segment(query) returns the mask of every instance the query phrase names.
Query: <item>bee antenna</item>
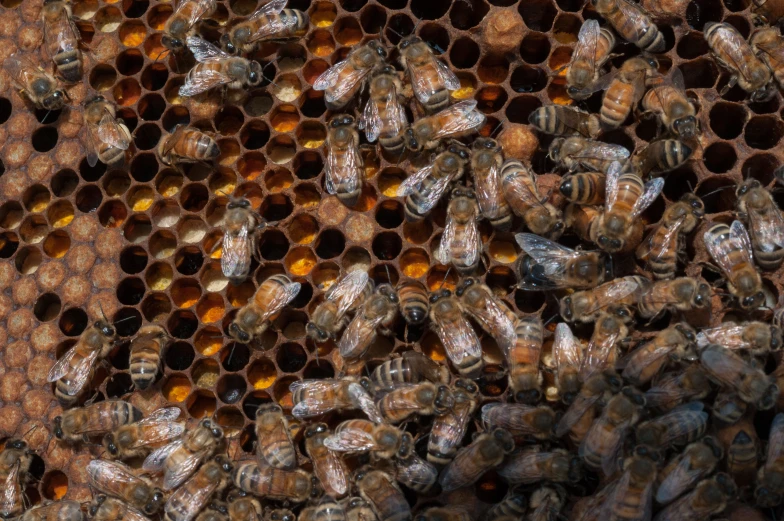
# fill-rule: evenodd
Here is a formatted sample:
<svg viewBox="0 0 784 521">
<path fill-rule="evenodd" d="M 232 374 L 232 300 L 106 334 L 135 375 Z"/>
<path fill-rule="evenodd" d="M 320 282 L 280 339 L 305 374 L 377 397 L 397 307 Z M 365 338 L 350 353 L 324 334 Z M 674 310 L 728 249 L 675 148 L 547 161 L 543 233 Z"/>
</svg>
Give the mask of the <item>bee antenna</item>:
<svg viewBox="0 0 784 521">
<path fill-rule="evenodd" d="M 702 199 L 703 199 L 709 196 L 727 189 L 734 188 L 734 185 L 728 185 L 723 187 L 722 187 L 703 195 L 698 196 L 701 198 Z"/>
<path fill-rule="evenodd" d="M 391 286 L 392 282 L 392 281 L 389 269 L 388 268 L 388 264 L 384 264 L 385 269 L 387 274 L 388 282 Z"/>
<path fill-rule="evenodd" d="M 391 27 L 387 27 L 386 29 L 392 32 L 396 35 L 400 37 L 401 39 L 404 38 L 405 38 L 405 36 L 395 30 Z"/>
<path fill-rule="evenodd" d="M 559 313 L 555 313 L 554 315 L 550 317 L 547 321 L 543 323 L 543 327 L 544 327 L 548 325 L 560 315 Z"/>
<path fill-rule="evenodd" d="M 21 438 L 25 438 L 26 436 L 37 428 L 38 428 L 38 424 L 34 425 L 27 431 L 21 436 Z"/>
<path fill-rule="evenodd" d="M 132 315 L 127 317 L 126 317 L 119 320 L 115 322 L 113 322 L 113 325 L 117 325 L 118 324 L 136 318 L 136 317 Z"/>
<path fill-rule="evenodd" d="M 499 129 L 503 127 L 503 122 L 501 121 L 500 120 L 498 124 L 495 128 L 489 135 L 488 137 L 493 137 L 493 136 Z"/>
<path fill-rule="evenodd" d="M 103 316 L 104 321 L 109 322 L 108 318 L 106 316 L 104 311 L 102 307 L 102 302 L 100 301 L 97 303 L 99 304 L 99 308 L 101 312 L 102 318 Z"/>
<path fill-rule="evenodd" d="M 229 357 L 228 357 L 226 365 L 229 366 L 231 365 L 231 360 L 233 356 L 234 351 L 236 347 L 236 342 L 235 342 L 232 347 Z"/>
<path fill-rule="evenodd" d="M 446 272 L 444 278 L 439 286 L 438 290 L 439 289 L 441 289 L 445 283 L 449 274 L 450 270 L 451 272 L 451 267 L 450 265 Z"/>
<path fill-rule="evenodd" d="M 272 78 L 267 78 L 269 77 L 264 76 L 264 70 L 270 65 L 276 62 L 278 58 L 274 58 L 276 59 L 270 61 L 263 66 L 261 67 L 262 76 L 265 80 L 269 81 L 269 83 L 277 88 L 279 88 L 279 86 L 274 82 Z"/>
<path fill-rule="evenodd" d="M 689 180 L 687 178 L 686 181 L 687 185 L 689 188 L 691 193 L 695 192 Z"/>
</svg>

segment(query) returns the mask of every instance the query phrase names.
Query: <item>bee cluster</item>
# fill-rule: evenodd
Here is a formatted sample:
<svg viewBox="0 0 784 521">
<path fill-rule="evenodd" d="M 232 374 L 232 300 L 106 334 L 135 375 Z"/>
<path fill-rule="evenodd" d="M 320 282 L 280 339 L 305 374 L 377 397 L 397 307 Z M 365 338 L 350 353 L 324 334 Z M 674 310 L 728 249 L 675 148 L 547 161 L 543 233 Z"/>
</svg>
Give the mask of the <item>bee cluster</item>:
<svg viewBox="0 0 784 521">
<path fill-rule="evenodd" d="M 0 275 L 0 340 L 7 345 L 0 363 L 0 480 L 3 484 L 0 517 L 26 521 L 87 519 L 423 521 L 773 519 L 781 516 L 784 505 L 780 274 L 784 253 L 784 224 L 775 187 L 784 177 L 776 147 L 784 133 L 780 115 L 784 40 L 776 24 L 784 9 L 778 0 L 520 0 L 433 0 L 250 1 L 182 0 L 177 3 L 1 0 L 0 37 L 22 42 L 1 52 L 0 160 Z"/>
</svg>

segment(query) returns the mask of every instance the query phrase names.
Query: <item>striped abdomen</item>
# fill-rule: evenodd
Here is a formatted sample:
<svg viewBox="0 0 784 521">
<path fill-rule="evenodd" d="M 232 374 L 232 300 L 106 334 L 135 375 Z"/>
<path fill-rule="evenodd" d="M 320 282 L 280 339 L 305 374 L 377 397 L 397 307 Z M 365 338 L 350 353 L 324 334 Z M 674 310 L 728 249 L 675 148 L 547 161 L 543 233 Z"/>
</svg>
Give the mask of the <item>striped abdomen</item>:
<svg viewBox="0 0 784 521">
<path fill-rule="evenodd" d="M 475 407 L 475 401 L 457 401 L 451 412 L 435 417 L 429 437 L 427 452 L 427 460 L 435 465 L 444 466 L 451 462 L 460 446 Z"/>
<path fill-rule="evenodd" d="M 193 160 L 208 160 L 218 156 L 220 152 L 218 145 L 210 136 L 202 132 L 192 128 L 188 128 L 183 131 L 174 144 L 171 153 L 180 159 Z M 212 64 L 197 64 L 197 67 Z"/>
<path fill-rule="evenodd" d="M 648 15 L 636 4 L 622 0 L 616 0 L 613 4 L 611 9 L 605 13 L 599 12 L 613 27 L 621 37 L 642 49 L 652 53 L 658 53 L 663 51 L 665 47 L 664 37 Z M 630 17 L 624 10 L 637 11 Z"/>
<path fill-rule="evenodd" d="M 490 169 L 480 169 L 474 168 L 473 175 L 474 173 L 475 190 L 478 195 L 477 202 L 484 217 L 487 218 L 493 227 L 502 231 L 508 230 L 511 226 L 512 222 L 512 212 L 507 202 L 497 173 Z M 488 195 L 481 196 L 483 193 Z M 491 175 L 495 175 L 494 179 Z"/>
<path fill-rule="evenodd" d="M 536 316 L 530 317 L 522 317 L 517 321 L 515 329 L 516 341 L 507 354 L 507 361 L 509 369 L 509 385 L 515 393 L 514 398 L 518 403 L 534 403 L 541 397 L 540 389 L 542 380 L 539 368 L 539 364 L 543 340 L 543 333 L 541 320 Z"/>
<path fill-rule="evenodd" d="M 600 112 L 600 119 L 607 127 L 614 128 L 621 126 L 631 112 L 634 103 L 635 87 L 619 78 L 615 78 L 606 90 L 603 100 Z"/>
<path fill-rule="evenodd" d="M 256 292 L 254 299 L 255 303 L 260 307 L 266 311 L 270 303 L 276 301 L 281 293 L 286 291 L 287 287 L 292 284 L 292 281 L 286 276 L 282 274 L 276 274 L 266 279 L 260 286 Z"/>
<path fill-rule="evenodd" d="M 601 172 L 587 172 L 572 174 L 564 177 L 559 188 L 560 192 L 570 201 L 583 205 L 594 205 L 603 204 L 606 198 L 605 191 L 606 175 Z"/>
<path fill-rule="evenodd" d="M 429 93 L 429 97 L 421 104 L 429 114 L 433 114 L 445 109 L 449 104 L 449 92 L 441 79 L 434 62 L 435 58 L 433 58 L 424 63 L 410 64 L 409 72 L 417 68 L 416 79 L 414 79 L 414 74 L 410 73 L 409 75 L 412 85 L 416 82 L 415 90 L 420 92 Z"/>
<path fill-rule="evenodd" d="M 727 469 L 738 485 L 742 487 L 753 483 L 756 477 L 758 461 L 758 448 L 753 437 L 748 434 L 745 430 L 739 430 L 727 449 L 726 457 L 727 459 Z"/>
<path fill-rule="evenodd" d="M 146 389 L 153 383 L 160 368 L 162 352 L 162 343 L 155 340 L 144 342 L 134 342 L 131 346 L 129 367 L 131 378 L 136 388 L 141 390 Z"/>
<path fill-rule="evenodd" d="M 414 325 L 423 323 L 427 317 L 429 310 L 429 301 L 427 291 L 421 282 L 414 280 L 407 280 L 400 283 L 397 289 L 399 301 L 399 307 L 401 314 L 408 324 Z"/>
<path fill-rule="evenodd" d="M 683 240 L 681 234 L 677 232 L 673 233 L 671 229 L 660 224 L 640 245 L 637 250 L 636 254 L 639 259 L 646 262 L 655 279 L 661 280 L 674 278 L 677 268 L 678 253 Z"/>
<path fill-rule="evenodd" d="M 408 222 L 416 222 L 421 220 L 430 213 L 435 204 L 430 204 L 427 199 L 436 195 L 433 191 L 438 188 L 436 184 L 445 174 L 437 167 L 431 171 L 431 174 L 424 178 L 420 184 L 405 198 L 405 217 Z M 446 193 L 447 187 L 439 197 Z"/>
</svg>

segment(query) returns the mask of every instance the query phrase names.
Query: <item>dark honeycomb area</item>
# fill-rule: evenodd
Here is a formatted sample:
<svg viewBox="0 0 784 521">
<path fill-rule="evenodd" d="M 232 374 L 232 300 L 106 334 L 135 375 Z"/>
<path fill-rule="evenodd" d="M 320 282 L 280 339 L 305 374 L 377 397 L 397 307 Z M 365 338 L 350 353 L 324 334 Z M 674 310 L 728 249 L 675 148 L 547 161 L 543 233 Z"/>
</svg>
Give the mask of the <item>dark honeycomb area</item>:
<svg viewBox="0 0 784 521">
<path fill-rule="evenodd" d="M 527 124 L 530 112 L 546 104 L 570 104 L 561 67 L 568 62 L 582 21 L 599 15 L 583 0 L 386 0 L 291 0 L 288 6 L 308 12 L 312 23 L 305 37 L 295 43 L 262 45 L 252 56 L 266 66 L 264 82 L 241 99 L 219 105 L 217 96 L 201 102 L 180 98 L 178 90 L 190 65 L 162 55 L 161 31 L 173 5 L 145 0 L 74 0 L 72 9 L 86 47 L 84 83 L 68 88 L 73 110 L 31 111 L 11 86 L 7 71 L 0 72 L 0 260 L 0 342 L 0 439 L 24 433 L 41 458 L 36 470 L 39 481 L 27 492 L 32 502 L 63 497 L 83 501 L 90 497 L 83 468 L 100 449 L 49 443 L 48 426 L 61 411 L 45 379 L 50 368 L 102 312 L 116 322 L 123 339 L 90 384 L 96 399 L 127 398 L 146 413 L 166 403 L 179 405 L 190 419 L 213 415 L 250 452 L 253 439 L 252 423 L 257 405 L 272 401 L 292 407 L 289 384 L 296 379 L 330 377 L 342 371 L 333 343 L 317 347 L 304 337 L 307 318 L 342 272 L 359 265 L 378 283 L 411 277 L 431 288 L 454 287 L 458 275 L 434 261 L 432 252 L 444 225 L 445 207 L 441 204 L 429 219 L 416 225 L 406 223 L 396 189 L 414 167 L 374 152 L 365 153 L 366 186 L 357 209 L 349 210 L 323 189 L 327 111 L 322 93 L 310 88 L 316 77 L 362 42 L 380 38 L 390 46 L 414 31 L 458 74 L 462 88 L 452 93 L 454 100 L 474 98 L 489 119 L 481 134 L 491 135 L 500 121 Z M 729 78 L 711 59 L 701 31 L 707 21 L 727 21 L 747 36 L 751 30 L 749 1 L 691 0 L 685 24 L 662 27 L 668 50 L 658 57 L 663 72 L 678 67 L 697 106 L 702 133 L 692 159 L 667 177 L 662 199 L 644 213 L 646 224 L 656 223 L 667 205 L 691 188 L 706 199 L 707 221 L 730 221 L 736 198 L 733 189 L 716 191 L 752 176 L 772 188 L 784 130 L 781 94 L 764 103 L 746 103 L 739 87 L 718 95 Z M 220 226 L 228 200 L 226 194 L 245 197 L 271 225 L 259 238 L 263 255 L 244 284 L 232 286 L 220 271 Z M 478 275 L 517 312 L 550 318 L 554 311 L 552 299 L 517 291 L 514 263 L 519 252 L 512 233 L 498 233 L 482 222 L 483 260 Z M 262 337 L 260 349 L 233 342 L 225 333 L 238 308 L 247 303 L 262 280 L 282 272 L 303 285 L 299 295 Z M 80 104 L 95 92 L 109 99 L 134 136 L 131 159 L 120 168 L 89 167 Z M 175 340 L 165 357 L 163 376 L 150 390 L 133 393 L 128 370 L 128 342 L 143 324 L 160 323 Z M 154 150 L 169 131 L 183 123 L 214 133 L 222 151 L 213 169 L 200 164 L 177 169 L 162 164 Z M 42 0 L 0 0 L 0 61 L 18 51 L 38 53 L 43 35 L 39 19 Z M 477 43 L 483 17 L 502 9 L 519 11 L 526 28 L 517 52 L 494 54 Z M 437 361 L 446 357 L 433 331 L 405 331 L 401 322 L 394 338 L 381 337 L 371 349 L 370 369 L 390 354 L 417 348 Z M 219 1 L 214 24 L 202 24 L 202 36 L 214 41 L 229 22 L 256 10 L 256 0 Z M 639 150 L 656 136 L 655 121 L 635 121 L 599 139 Z M 551 138 L 542 135 L 532 166 L 545 185 L 557 182 L 545 153 Z M 699 243 L 691 242 L 687 274 L 716 280 L 700 263 L 709 259 Z M 482 480 L 475 486 L 480 499 L 495 501 L 507 491 L 503 482 Z M 503 356 L 490 337 L 483 338 L 487 367 L 503 372 Z M 506 394 L 506 378 L 480 382 L 484 399 L 493 400 Z M 774 304 L 783 290 L 780 271 L 763 275 Z M 616 50 L 630 56 L 638 51 L 622 41 Z"/>
</svg>

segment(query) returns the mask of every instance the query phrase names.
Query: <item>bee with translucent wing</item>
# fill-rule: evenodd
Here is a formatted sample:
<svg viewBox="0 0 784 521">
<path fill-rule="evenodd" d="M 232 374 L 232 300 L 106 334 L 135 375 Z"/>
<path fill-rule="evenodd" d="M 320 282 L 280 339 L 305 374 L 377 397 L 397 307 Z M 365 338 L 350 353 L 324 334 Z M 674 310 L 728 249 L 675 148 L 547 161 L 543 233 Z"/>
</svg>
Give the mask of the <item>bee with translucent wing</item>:
<svg viewBox="0 0 784 521">
<path fill-rule="evenodd" d="M 368 141 L 372 143 L 378 140 L 380 145 L 390 154 L 401 155 L 404 149 L 404 134 L 408 126 L 407 117 L 400 101 L 403 86 L 394 67 L 387 65 L 373 70 L 369 86 L 370 97 L 358 122 L 357 129 L 364 130 Z"/>
<path fill-rule="evenodd" d="M 257 86 L 262 80 L 262 69 L 260 63 L 240 57 L 233 57 L 212 44 L 196 36 L 187 36 L 187 44 L 198 63 L 187 74 L 184 85 L 179 88 L 179 96 L 190 97 L 218 87 L 228 88 L 237 89 Z"/>
<path fill-rule="evenodd" d="M 233 465 L 225 456 L 219 455 L 204 464 L 189 478 L 171 494 L 164 507 L 164 521 L 191 521 L 206 507 L 213 497 L 219 496 L 229 483 Z"/>
<path fill-rule="evenodd" d="M 580 137 L 560 137 L 553 140 L 548 150 L 548 155 L 559 167 L 567 170 L 571 173 L 581 171 L 599 172 L 607 173 L 613 162 L 625 162 L 631 155 L 629 150 L 617 144 L 605 143 Z"/>
<path fill-rule="evenodd" d="M 784 499 L 784 413 L 779 413 L 775 417 L 771 426 L 768 445 L 766 462 L 758 471 L 757 484 L 754 495 L 759 505 L 766 507 L 772 507 L 781 503 Z"/>
<path fill-rule="evenodd" d="M 516 159 L 508 159 L 501 165 L 500 174 L 504 196 L 512 211 L 517 215 L 522 217 L 527 228 L 538 235 L 544 236 L 552 240 L 557 240 L 563 232 L 565 227 L 561 210 L 549 202 L 549 196 L 542 196 L 536 183 L 535 176 L 529 165 L 524 164 Z"/>
<path fill-rule="evenodd" d="M 752 102 L 763 102 L 769 100 L 776 92 L 775 83 L 771 81 L 772 77 L 770 70 L 755 54 L 740 32 L 733 26 L 727 23 L 706 22 L 703 30 L 705 38 L 717 63 L 729 71 L 733 75 L 720 93 L 721 97 L 736 84 L 749 94 Z"/>
<path fill-rule="evenodd" d="M 456 142 L 451 144 L 443 151 L 436 156 L 434 160 L 404 180 L 397 189 L 397 197 L 405 197 L 405 217 L 408 222 L 417 222 L 428 216 L 430 212 L 436 205 L 449 188 L 451 183 L 461 178 L 469 161 L 469 150 L 465 147 Z"/>
<path fill-rule="evenodd" d="M 375 423 L 367 420 L 358 419 L 354 420 L 347 420 L 338 425 L 333 433 L 324 440 L 324 446 L 330 450 L 341 453 L 347 453 L 352 454 L 356 453 L 369 452 L 373 459 L 389 459 L 393 457 L 404 458 L 408 457 L 414 449 L 412 434 L 400 430 L 396 427 L 383 423 Z"/>
<path fill-rule="evenodd" d="M 122 459 L 145 456 L 152 450 L 162 444 L 168 443 L 182 435 L 185 431 L 185 423 L 174 421 L 179 418 L 181 411 L 178 407 L 168 407 L 158 409 L 139 421 L 122 426 L 105 436 L 102 442 L 111 458 Z"/>
<path fill-rule="evenodd" d="M 775 404 L 779 394 L 779 389 L 772 377 L 767 375 L 760 369 L 752 365 L 732 351 L 720 345 L 709 345 L 700 352 L 700 360 L 703 367 L 714 380 L 722 385 L 735 390 L 740 398 L 747 403 L 755 404 L 759 410 L 766 410 L 772 408 Z"/>
<path fill-rule="evenodd" d="M 371 40 L 365 45 L 355 48 L 346 58 L 328 69 L 316 79 L 313 85 L 313 89 L 319 91 L 325 91 L 325 102 L 328 109 L 337 111 L 347 105 L 362 88 L 368 75 L 375 67 L 383 64 L 387 56 L 387 52 L 379 41 Z"/>
<path fill-rule="evenodd" d="M 755 309 L 765 304 L 765 296 L 762 290 L 762 282 L 761 277 L 753 262 L 752 248 L 751 241 L 745 227 L 740 221 L 733 221 L 730 227 L 722 223 L 712 225 L 704 234 L 703 238 L 706 248 L 714 261 L 719 267 L 727 282 L 727 288 L 742 309 L 747 310 Z"/>
<path fill-rule="evenodd" d="M 92 487 L 105 494 L 121 499 L 130 506 L 148 515 L 153 515 L 162 508 L 164 501 L 164 495 L 163 491 L 154 486 L 151 480 L 138 476 L 133 473 L 132 469 L 121 463 L 101 460 L 92 460 L 87 466 L 87 473 L 88 481 Z"/>
<path fill-rule="evenodd" d="M 476 109 L 477 104 L 476 100 L 465 100 L 448 107 L 433 115 L 422 118 L 414 122 L 405 133 L 405 145 L 411 151 L 418 153 L 425 149 L 431 150 L 437 148 L 441 140 L 452 137 L 457 138 L 477 131 L 486 121 L 486 116 Z"/>
<path fill-rule="evenodd" d="M 294 405 L 292 413 L 297 419 L 315 417 L 337 409 L 360 409 L 373 421 L 380 423 L 384 420 L 371 396 L 372 384 L 369 379 L 365 378 L 360 379 L 359 383 L 350 378 L 337 379 L 307 380 L 291 382 L 290 388 Z"/>
<path fill-rule="evenodd" d="M 417 99 L 427 112 L 431 114 L 442 110 L 449 105 L 449 91 L 454 91 L 460 89 L 460 82 L 456 75 L 440 60 L 436 58 L 429 46 L 420 38 L 413 34 L 402 39 L 398 45 L 401 63 L 407 71 L 413 91 Z"/>
<path fill-rule="evenodd" d="M 185 49 L 185 40 L 190 36 L 195 35 L 196 29 L 198 24 L 202 18 L 208 17 L 216 10 L 217 4 L 216 0 L 180 0 L 177 4 L 175 11 L 168 18 L 164 27 L 164 33 L 161 38 L 161 43 L 169 50 L 175 52 L 181 51 Z"/>
<path fill-rule="evenodd" d="M 496 428 L 491 431 L 481 434 L 474 439 L 471 444 L 459 450 L 452 461 L 442 471 L 439 482 L 443 491 L 448 492 L 473 484 L 487 471 L 496 468 L 502 464 L 506 455 L 512 452 L 515 447 L 514 440 L 509 432 L 500 428 Z"/>
<path fill-rule="evenodd" d="M 746 224 L 750 233 L 751 242 L 756 262 L 763 270 L 776 270 L 784 261 L 784 218 L 778 205 L 771 194 L 758 180 L 751 178 L 741 183 L 736 190 L 738 215 Z"/>
<path fill-rule="evenodd" d="M 489 220 L 492 226 L 498 230 L 503 231 L 510 230 L 512 223 L 512 211 L 505 197 L 500 176 L 502 164 L 504 160 L 501 147 L 494 139 L 480 137 L 475 140 L 472 149 L 471 163 L 474 182 L 474 188 L 478 204 L 483 217 Z"/>
<path fill-rule="evenodd" d="M 574 100 L 585 100 L 593 93 L 606 87 L 606 82 L 610 77 L 602 77 L 602 70 L 606 62 L 610 59 L 612 50 L 616 42 L 615 37 L 611 31 L 600 27 L 599 22 L 593 19 L 589 19 L 584 21 L 578 34 L 577 39 L 566 74 L 567 88 L 567 94 Z"/>
<path fill-rule="evenodd" d="M 660 474 L 661 478 L 655 497 L 656 501 L 661 504 L 668 504 L 688 490 L 701 479 L 713 472 L 723 456 L 724 450 L 715 438 L 707 436 L 701 440 L 686 447 L 683 452 L 676 455 L 665 467 Z"/>
<path fill-rule="evenodd" d="M 562 401 L 567 404 L 571 404 L 580 389 L 582 383 L 579 377 L 579 372 L 583 356 L 582 347 L 574 336 L 568 324 L 564 323 L 558 323 L 555 330 L 552 351 L 553 360 L 555 365 L 555 383 Z"/>
<path fill-rule="evenodd" d="M 235 25 L 221 36 L 220 42 L 225 51 L 231 54 L 250 53 L 259 45 L 266 41 L 280 41 L 302 37 L 307 31 L 309 24 L 309 17 L 307 13 L 294 9 L 286 9 L 287 0 L 271 0 L 258 8 L 248 19 Z"/>
<path fill-rule="evenodd" d="M 326 493 L 336 498 L 344 497 L 348 492 L 350 487 L 349 470 L 338 452 L 332 451 L 326 444 L 326 440 L 332 435 L 326 423 L 319 423 L 309 426 L 305 431 L 305 444 L 308 455 L 311 459 L 314 471 Z"/>
<path fill-rule="evenodd" d="M 467 188 L 457 187 L 452 192 L 452 197 L 447 209 L 447 218 L 438 249 L 434 253 L 435 259 L 440 263 L 446 265 L 452 264 L 461 274 L 467 275 L 473 272 L 479 264 L 482 244 L 478 228 L 479 210 L 473 191 Z"/>
<path fill-rule="evenodd" d="M 12 83 L 19 93 L 28 99 L 38 108 L 49 110 L 59 110 L 63 108 L 68 97 L 66 91 L 59 86 L 57 80 L 39 66 L 32 63 L 29 58 L 19 55 L 11 55 L 4 61 L 3 66 Z"/>
<path fill-rule="evenodd" d="M 454 404 L 451 410 L 444 414 L 436 417 L 433 422 L 427 446 L 427 460 L 435 465 L 442 466 L 447 464 L 451 461 L 458 449 L 465 435 L 474 413 L 478 407 L 479 388 L 472 380 L 462 378 L 455 381 L 452 391 L 454 399 Z"/>
<path fill-rule="evenodd" d="M 91 151 L 87 156 L 87 162 L 93 168 L 99 160 L 108 165 L 114 164 L 124 160 L 132 139 L 130 132 L 126 125 L 117 119 L 114 105 L 108 102 L 100 95 L 84 102 L 84 118 Z"/>
<path fill-rule="evenodd" d="M 719 344 L 726 348 L 734 350 L 746 350 L 757 356 L 765 356 L 770 352 L 779 350 L 782 346 L 782 331 L 777 327 L 761 321 L 749 321 L 739 323 L 725 322 L 716 327 L 701 330 L 697 335 L 697 345 L 702 348 L 712 344 Z"/>
<path fill-rule="evenodd" d="M 258 258 L 258 233 L 267 225 L 259 214 L 252 210 L 250 201 L 244 198 L 235 199 L 231 198 L 226 207 L 226 213 L 223 224 L 223 232 L 221 262 L 221 268 L 224 275 L 235 285 L 242 283 L 249 274 L 252 256 Z"/>
<path fill-rule="evenodd" d="M 278 274 L 270 277 L 261 284 L 251 300 L 244 306 L 239 311 L 228 329 L 231 337 L 240 342 L 248 343 L 260 337 L 280 311 L 298 295 L 301 287 L 300 283 L 292 281 L 284 275 Z"/>
<path fill-rule="evenodd" d="M 603 283 L 610 271 L 610 256 L 600 251 L 591 251 L 573 250 L 557 243 L 530 233 L 516 234 L 515 239 L 527 256 L 521 256 L 519 263 L 520 280 L 519 288 L 529 291 L 542 291 L 558 289 L 589 289 Z"/>
<path fill-rule="evenodd" d="M 443 289 L 431 295 L 430 300 L 431 305 L 430 316 L 432 326 L 444 347 L 446 354 L 461 376 L 468 377 L 476 376 L 481 370 L 484 364 L 482 358 L 482 349 L 477 335 L 473 328 L 464 315 L 459 299 L 452 296 L 449 290 Z"/>
</svg>

